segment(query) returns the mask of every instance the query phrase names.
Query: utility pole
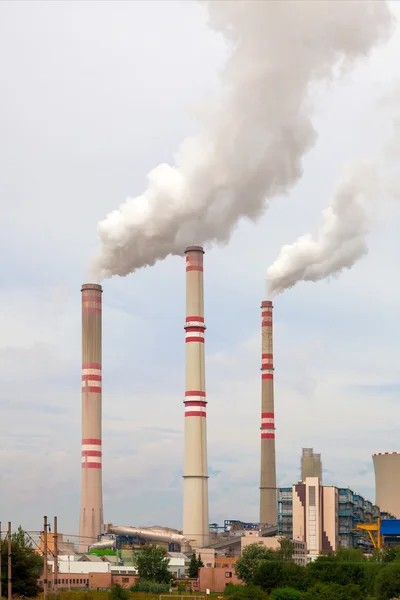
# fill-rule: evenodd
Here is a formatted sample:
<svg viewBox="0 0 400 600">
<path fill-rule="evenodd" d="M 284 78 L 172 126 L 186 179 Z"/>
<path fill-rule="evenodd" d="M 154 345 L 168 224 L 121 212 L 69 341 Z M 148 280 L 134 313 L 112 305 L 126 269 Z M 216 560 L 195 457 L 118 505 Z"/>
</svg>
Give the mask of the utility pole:
<svg viewBox="0 0 400 600">
<path fill-rule="evenodd" d="M 2 597 L 2 576 L 1 578 L 2 572 L 2 540 L 1 521 L 0 523 L 0 600 Z"/>
<path fill-rule="evenodd" d="M 48 584 L 48 575 L 47 552 L 47 546 L 48 542 L 47 537 L 47 528 L 48 530 L 47 516 L 44 516 L 44 529 L 43 542 L 44 546 L 43 550 L 44 566 L 44 576 L 43 580 L 44 586 L 44 600 L 47 600 Z M 8 597 L 11 598 L 11 596 Z"/>
<path fill-rule="evenodd" d="M 11 522 L 8 522 L 8 599 L 12 599 L 12 557 L 11 536 Z"/>
<path fill-rule="evenodd" d="M 53 556 L 54 560 L 53 579 L 53 589 L 56 594 L 58 590 L 58 541 L 57 516 L 54 517 L 53 540 Z"/>
</svg>

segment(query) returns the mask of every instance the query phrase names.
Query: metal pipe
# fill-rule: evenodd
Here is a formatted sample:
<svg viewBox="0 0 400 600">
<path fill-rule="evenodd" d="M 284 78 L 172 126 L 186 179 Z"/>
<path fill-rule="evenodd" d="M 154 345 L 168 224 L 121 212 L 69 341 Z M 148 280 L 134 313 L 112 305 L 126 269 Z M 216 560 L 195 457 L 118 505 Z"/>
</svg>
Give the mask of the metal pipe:
<svg viewBox="0 0 400 600">
<path fill-rule="evenodd" d="M 182 545 L 189 544 L 189 540 L 184 535 L 166 530 L 154 528 L 140 528 L 128 526 L 118 526 L 108 525 L 108 532 L 118 536 L 139 537 L 147 541 L 158 542 L 176 543 Z"/>
</svg>

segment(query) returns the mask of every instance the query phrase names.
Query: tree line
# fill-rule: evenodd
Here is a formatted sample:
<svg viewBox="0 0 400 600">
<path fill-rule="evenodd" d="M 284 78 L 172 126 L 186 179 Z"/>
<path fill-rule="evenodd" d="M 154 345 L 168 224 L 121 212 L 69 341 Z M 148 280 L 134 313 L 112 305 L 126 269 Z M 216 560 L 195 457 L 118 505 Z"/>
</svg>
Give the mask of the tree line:
<svg viewBox="0 0 400 600">
<path fill-rule="evenodd" d="M 363 600 L 374 597 L 378 600 L 389 600 L 400 596 L 400 549 L 385 549 L 380 552 L 376 551 L 368 559 L 361 550 L 351 549 L 340 549 L 334 554 L 321 555 L 314 561 L 304 566 L 294 563 L 293 558 L 294 547 L 289 540 L 282 538 L 280 548 L 275 550 L 254 544 L 247 547 L 235 565 L 236 574 L 245 584 L 241 586 L 228 585 L 225 594 L 233 600 L 239 599 L 260 600 L 325 600 Z"/>
</svg>

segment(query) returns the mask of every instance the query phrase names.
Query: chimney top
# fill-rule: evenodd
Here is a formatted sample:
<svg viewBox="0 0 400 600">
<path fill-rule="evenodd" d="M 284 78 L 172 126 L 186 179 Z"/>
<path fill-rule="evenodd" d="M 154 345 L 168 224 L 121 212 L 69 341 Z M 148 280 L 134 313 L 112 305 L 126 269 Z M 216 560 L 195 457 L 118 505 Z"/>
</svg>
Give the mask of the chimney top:
<svg viewBox="0 0 400 600">
<path fill-rule="evenodd" d="M 185 250 L 185 254 L 189 252 L 199 252 L 203 254 L 205 253 L 203 247 L 199 246 L 187 246 Z"/>
<path fill-rule="evenodd" d="M 86 290 L 91 290 L 99 292 L 102 292 L 102 286 L 98 284 L 90 283 L 85 283 L 87 284 L 83 284 L 81 290 L 82 292 Z"/>
</svg>

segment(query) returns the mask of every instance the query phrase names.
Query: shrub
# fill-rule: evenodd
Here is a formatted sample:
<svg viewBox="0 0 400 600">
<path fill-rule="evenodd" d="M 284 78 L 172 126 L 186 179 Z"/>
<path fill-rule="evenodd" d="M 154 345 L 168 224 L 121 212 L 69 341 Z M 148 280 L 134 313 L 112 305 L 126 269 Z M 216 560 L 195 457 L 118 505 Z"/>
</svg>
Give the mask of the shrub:
<svg viewBox="0 0 400 600">
<path fill-rule="evenodd" d="M 241 585 L 236 585 L 232 583 L 230 583 L 225 587 L 224 594 L 226 596 L 232 596 L 236 593 L 240 593 L 242 589 L 245 586 Z"/>
<path fill-rule="evenodd" d="M 170 585 L 168 584 L 145 580 L 139 580 L 129 589 L 133 592 L 142 592 L 155 594 L 159 594 L 168 593 L 170 589 Z"/>
<path fill-rule="evenodd" d="M 287 588 L 277 588 L 273 590 L 270 596 L 270 600 L 302 600 L 303 595 L 300 591 L 293 588 L 285 587 Z"/>
<path fill-rule="evenodd" d="M 231 600 L 267 600 L 268 598 L 267 594 L 264 593 L 260 587 L 251 584 L 247 586 L 243 585 L 244 586 L 234 586 L 237 588 L 233 594 L 229 596 Z"/>
<path fill-rule="evenodd" d="M 381 570 L 377 576 L 375 582 L 375 594 L 379 600 L 389 600 L 400 596 L 400 564 L 395 562 L 388 562 Z"/>
<path fill-rule="evenodd" d="M 128 590 L 116 582 L 115 584 L 112 584 L 110 592 L 110 600 L 129 600 L 130 595 Z"/>
</svg>

